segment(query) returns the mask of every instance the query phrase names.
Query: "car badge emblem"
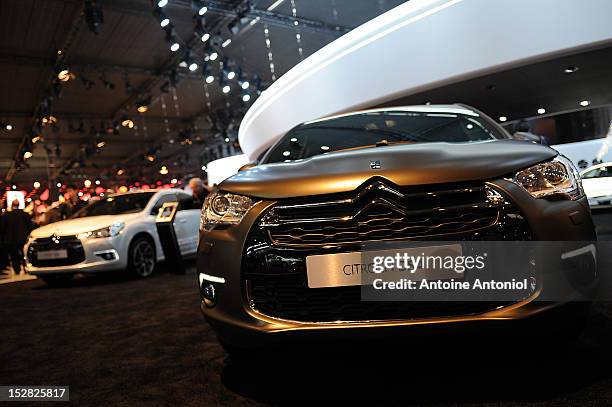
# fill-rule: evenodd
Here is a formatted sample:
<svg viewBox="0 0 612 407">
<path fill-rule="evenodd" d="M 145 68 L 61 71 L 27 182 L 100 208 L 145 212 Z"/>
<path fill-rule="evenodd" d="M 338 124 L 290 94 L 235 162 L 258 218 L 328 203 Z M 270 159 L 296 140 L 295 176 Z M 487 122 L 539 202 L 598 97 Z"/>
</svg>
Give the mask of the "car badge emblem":
<svg viewBox="0 0 612 407">
<path fill-rule="evenodd" d="M 370 168 L 373 169 L 380 169 L 381 167 L 381 162 L 378 160 L 373 160 L 375 161 L 370 161 Z"/>
</svg>

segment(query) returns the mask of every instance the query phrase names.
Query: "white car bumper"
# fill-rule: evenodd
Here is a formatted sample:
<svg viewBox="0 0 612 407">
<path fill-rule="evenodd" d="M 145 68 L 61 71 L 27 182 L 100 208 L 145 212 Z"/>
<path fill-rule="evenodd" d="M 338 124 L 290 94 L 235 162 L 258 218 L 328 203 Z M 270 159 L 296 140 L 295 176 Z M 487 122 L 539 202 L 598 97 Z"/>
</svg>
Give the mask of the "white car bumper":
<svg viewBox="0 0 612 407">
<path fill-rule="evenodd" d="M 28 243 L 24 249 L 26 260 L 26 272 L 33 275 L 82 273 L 93 273 L 123 269 L 127 267 L 127 242 L 123 234 L 112 238 L 88 239 L 77 239 L 73 237 L 66 241 L 64 237 L 60 237 L 60 243 L 51 242 L 45 243 L 51 238 L 37 239 Z M 43 252 L 50 250 L 68 250 L 68 258 L 49 260 L 38 260 L 38 251 Z"/>
</svg>

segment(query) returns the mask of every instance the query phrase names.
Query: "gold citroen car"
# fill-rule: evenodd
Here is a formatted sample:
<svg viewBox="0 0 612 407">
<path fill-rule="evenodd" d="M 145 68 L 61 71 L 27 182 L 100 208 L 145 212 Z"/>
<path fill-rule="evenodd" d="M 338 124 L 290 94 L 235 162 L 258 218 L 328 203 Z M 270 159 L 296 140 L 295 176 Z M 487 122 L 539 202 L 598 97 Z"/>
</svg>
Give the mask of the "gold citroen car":
<svg viewBox="0 0 612 407">
<path fill-rule="evenodd" d="M 580 326 L 588 311 L 589 302 L 537 301 L 542 295 L 541 285 L 526 297 L 512 301 L 363 301 L 363 285 L 354 279 L 343 280 L 346 268 L 339 256 L 362 251 L 370 244 L 403 241 L 472 241 L 509 242 L 562 241 L 578 243 L 578 254 L 588 254 L 588 244 L 596 240 L 595 230 L 577 172 L 571 162 L 547 146 L 513 139 L 503 128 L 480 111 L 464 105 L 431 105 L 375 109 L 326 118 L 298 125 L 270 147 L 257 163 L 221 183 L 208 197 L 201 213 L 198 267 L 202 311 L 228 352 L 233 353 L 295 340 L 331 339 L 337 335 L 358 337 L 437 328 L 452 329 L 489 324 L 509 325 L 508 321 L 527 320 L 555 312 L 564 312 L 562 319 L 552 318 L 566 331 Z M 596 271 L 579 276 L 589 284 L 596 280 Z M 552 277 L 566 278 L 553 270 Z M 313 257 L 329 261 L 310 262 Z"/>
</svg>

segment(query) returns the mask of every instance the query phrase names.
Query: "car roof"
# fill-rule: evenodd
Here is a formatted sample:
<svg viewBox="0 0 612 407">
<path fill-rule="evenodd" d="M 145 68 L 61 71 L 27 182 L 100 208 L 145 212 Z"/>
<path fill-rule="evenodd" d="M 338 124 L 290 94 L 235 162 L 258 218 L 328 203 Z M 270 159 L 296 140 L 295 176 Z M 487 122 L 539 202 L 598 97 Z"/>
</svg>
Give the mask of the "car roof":
<svg viewBox="0 0 612 407">
<path fill-rule="evenodd" d="M 436 105 L 432 104 L 428 105 L 397 106 L 357 111 L 333 116 L 331 116 L 322 118 L 306 122 L 303 124 L 311 124 L 331 119 L 371 113 L 377 113 L 391 111 L 416 112 L 423 113 L 438 113 L 463 114 L 473 116 L 480 116 L 479 113 L 465 105 L 445 104 Z"/>
<path fill-rule="evenodd" d="M 580 171 L 580 174 L 586 173 L 586 172 L 603 167 L 605 167 L 612 166 L 612 162 L 606 162 L 598 164 L 597 164 Z"/>
<path fill-rule="evenodd" d="M 145 193 L 151 193 L 161 195 L 159 194 L 172 193 L 178 193 L 189 194 L 185 190 L 174 188 L 167 189 L 163 189 L 159 188 L 161 189 L 136 190 L 122 193 L 115 193 L 110 195 L 114 197 L 119 196 L 120 196 L 136 194 Z"/>
</svg>

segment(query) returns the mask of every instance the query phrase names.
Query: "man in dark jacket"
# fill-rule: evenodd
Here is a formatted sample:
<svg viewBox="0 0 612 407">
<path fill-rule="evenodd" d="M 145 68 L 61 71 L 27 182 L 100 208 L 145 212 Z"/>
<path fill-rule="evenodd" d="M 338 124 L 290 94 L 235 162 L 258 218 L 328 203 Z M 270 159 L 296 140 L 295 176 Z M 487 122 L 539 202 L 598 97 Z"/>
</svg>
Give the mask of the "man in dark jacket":
<svg viewBox="0 0 612 407">
<path fill-rule="evenodd" d="M 58 207 L 60 211 L 61 216 L 61 220 L 69 219 L 73 215 L 79 210 L 87 204 L 79 198 L 78 194 L 79 190 L 75 185 L 69 185 L 66 189 L 64 196 L 66 200 Z"/>
<path fill-rule="evenodd" d="M 7 268 L 9 264 L 8 251 L 6 245 L 4 241 L 4 208 L 0 207 L 0 273 Z"/>
<path fill-rule="evenodd" d="M 8 249 L 10 257 L 15 274 L 20 274 L 24 257 L 23 248 L 32 229 L 33 231 L 34 225 L 29 215 L 19 208 L 19 200 L 12 201 L 11 211 L 6 213 L 3 217 L 4 232 L 3 239 Z"/>
</svg>

